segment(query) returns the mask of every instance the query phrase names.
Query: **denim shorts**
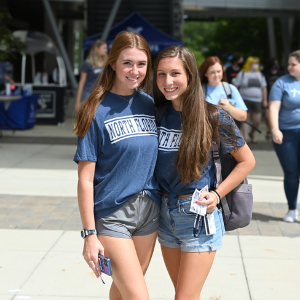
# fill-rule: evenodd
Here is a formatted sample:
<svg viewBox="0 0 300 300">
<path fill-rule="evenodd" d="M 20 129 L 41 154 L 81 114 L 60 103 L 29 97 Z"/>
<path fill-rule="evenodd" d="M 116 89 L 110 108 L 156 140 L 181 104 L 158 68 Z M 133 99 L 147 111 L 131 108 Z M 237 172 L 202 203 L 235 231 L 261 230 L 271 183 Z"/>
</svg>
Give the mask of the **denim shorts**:
<svg viewBox="0 0 300 300">
<path fill-rule="evenodd" d="M 221 248 L 223 244 L 222 242 L 222 238 L 225 232 L 222 214 L 222 210 L 217 208 L 214 212 L 215 223 L 216 227 L 216 234 L 210 235 L 206 235 L 205 227 L 202 216 L 200 223 L 200 235 L 196 238 L 194 237 L 193 230 L 196 214 L 189 211 L 192 197 L 183 198 L 178 200 L 174 205 L 170 205 L 167 197 L 163 196 L 161 200 L 161 206 L 160 221 L 158 235 L 158 240 L 161 245 L 171 248 L 179 248 L 184 252 L 206 252 L 215 251 Z"/>
<path fill-rule="evenodd" d="M 133 236 L 141 236 L 148 235 L 157 231 L 159 226 L 160 208 L 158 204 L 144 191 L 141 192 L 136 194 L 116 211 L 107 216 L 97 220 L 96 225 L 97 234 L 102 235 L 120 238 L 125 238 L 129 239 Z"/>
</svg>

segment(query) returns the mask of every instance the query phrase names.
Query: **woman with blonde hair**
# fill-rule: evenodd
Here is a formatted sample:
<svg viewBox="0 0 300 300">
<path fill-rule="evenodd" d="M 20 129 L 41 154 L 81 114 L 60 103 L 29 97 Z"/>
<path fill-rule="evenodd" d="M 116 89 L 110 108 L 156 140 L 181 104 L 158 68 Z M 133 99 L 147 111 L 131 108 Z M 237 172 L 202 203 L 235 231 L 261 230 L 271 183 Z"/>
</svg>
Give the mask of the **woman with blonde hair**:
<svg viewBox="0 0 300 300">
<path fill-rule="evenodd" d="M 91 92 L 97 79 L 100 75 L 102 71 L 106 61 L 107 57 L 107 43 L 100 39 L 97 39 L 93 44 L 88 56 L 86 60 L 83 64 L 81 70 L 76 99 L 74 109 L 77 113 L 79 111 L 81 101 L 87 99 Z"/>
<path fill-rule="evenodd" d="M 78 145 L 74 160 L 78 165 L 78 199 L 83 229 L 84 246 L 83 255 L 85 260 L 97 277 L 99 268 L 98 257 L 99 253 L 109 258 L 112 266 L 112 277 L 113 281 L 110 291 L 110 299 L 137 300 L 149 299 L 148 293 L 144 277 L 153 253 L 159 224 L 160 202 L 160 192 L 158 183 L 153 174 L 157 157 L 158 147 L 157 131 L 155 121 L 155 108 L 153 99 L 141 90 L 150 88 L 151 55 L 149 45 L 143 37 L 135 32 L 123 31 L 116 36 L 99 81 L 89 97 L 84 103 L 76 117 L 75 130 L 78 137 Z"/>
<path fill-rule="evenodd" d="M 254 166 L 255 160 L 251 151 L 245 142 L 231 117 L 222 109 L 206 101 L 202 91 L 195 58 L 191 51 L 182 46 L 172 46 L 162 51 L 157 57 L 154 68 L 153 92 L 156 105 L 158 110 L 165 109 L 161 121 L 158 118 L 159 148 L 155 174 L 163 191 L 158 239 L 160 243 L 164 260 L 175 289 L 175 300 L 199 300 L 202 289 L 213 263 L 216 251 L 222 247 L 222 237 L 224 233 L 224 225 L 219 200 L 236 187 L 244 179 Z M 216 174 L 211 151 L 212 143 L 219 137 L 221 144 L 221 155 L 232 155 L 237 162 L 236 166 L 225 180 L 216 188 Z M 204 218 L 194 213 L 191 205 L 194 191 L 204 189 L 200 197 L 195 199 L 199 205 L 206 205 L 206 218 L 211 221 L 211 233 L 205 230 Z"/>
<path fill-rule="evenodd" d="M 248 109 L 247 122 L 251 121 L 253 126 L 257 128 L 259 127 L 261 121 L 262 111 L 262 107 L 267 107 L 268 104 L 267 99 L 267 84 L 264 75 L 260 71 L 259 65 L 260 61 L 258 57 L 248 57 L 242 69 L 237 76 L 235 80 L 235 85 L 239 90 L 242 97 Z M 255 130 L 256 129 L 252 128 L 249 134 L 249 126 L 247 123 L 243 123 L 242 126 L 243 135 L 247 141 L 250 136 L 250 141 L 253 143 L 257 143 L 255 136 Z"/>
</svg>

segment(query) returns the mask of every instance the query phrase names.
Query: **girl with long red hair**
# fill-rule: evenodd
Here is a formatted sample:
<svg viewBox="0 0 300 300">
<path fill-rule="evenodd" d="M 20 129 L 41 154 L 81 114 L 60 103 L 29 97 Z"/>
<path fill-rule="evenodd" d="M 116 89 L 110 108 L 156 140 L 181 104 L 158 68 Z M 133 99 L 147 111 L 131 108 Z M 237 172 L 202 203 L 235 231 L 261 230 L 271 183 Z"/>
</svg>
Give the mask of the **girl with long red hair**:
<svg viewBox="0 0 300 300">
<path fill-rule="evenodd" d="M 112 277 L 113 281 L 110 291 L 110 299 L 145 300 L 149 298 L 144 276 L 153 253 L 159 223 L 160 199 L 159 186 L 153 174 L 157 157 L 158 145 L 157 133 L 155 121 L 155 109 L 153 99 L 141 90 L 149 88 L 151 64 L 150 48 L 145 39 L 140 35 L 133 32 L 123 31 L 117 35 L 111 49 L 98 84 L 88 99 L 81 108 L 76 118 L 75 129 L 78 139 L 78 146 L 74 159 L 78 164 L 78 196 L 79 206 L 83 227 L 82 236 L 84 240 L 83 257 L 98 278 L 99 271 L 98 254 L 104 255 L 110 259 L 112 267 Z"/>
</svg>

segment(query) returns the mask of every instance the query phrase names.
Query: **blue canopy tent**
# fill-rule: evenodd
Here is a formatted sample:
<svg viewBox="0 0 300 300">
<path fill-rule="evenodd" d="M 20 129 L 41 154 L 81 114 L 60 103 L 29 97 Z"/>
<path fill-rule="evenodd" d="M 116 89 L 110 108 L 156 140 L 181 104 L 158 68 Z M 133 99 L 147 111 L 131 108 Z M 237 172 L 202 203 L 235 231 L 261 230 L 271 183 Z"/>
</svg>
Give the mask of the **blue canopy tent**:
<svg viewBox="0 0 300 300">
<path fill-rule="evenodd" d="M 137 12 L 134 12 L 126 18 L 121 22 L 112 27 L 109 33 L 107 40 L 108 48 L 110 49 L 114 39 L 119 32 L 123 30 L 129 30 L 134 31 L 142 35 L 147 41 L 149 45 L 152 54 L 157 54 L 164 49 L 170 46 L 175 45 L 183 45 L 183 43 L 179 41 L 165 33 L 155 27 L 144 18 Z M 102 34 L 101 33 L 88 37 L 83 40 L 83 49 L 90 49 L 92 46 L 95 40 L 101 38 Z"/>
</svg>

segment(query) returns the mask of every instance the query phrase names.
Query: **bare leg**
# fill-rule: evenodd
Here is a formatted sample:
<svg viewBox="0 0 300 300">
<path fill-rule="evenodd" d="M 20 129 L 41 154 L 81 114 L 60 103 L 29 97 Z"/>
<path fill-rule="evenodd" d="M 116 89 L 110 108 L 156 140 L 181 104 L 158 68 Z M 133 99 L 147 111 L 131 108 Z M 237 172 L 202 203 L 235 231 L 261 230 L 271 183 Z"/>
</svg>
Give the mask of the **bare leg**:
<svg viewBox="0 0 300 300">
<path fill-rule="evenodd" d="M 113 276 L 113 282 L 110 291 L 110 300 L 135 299 L 149 299 L 148 291 L 145 283 L 144 276 L 149 265 L 154 249 L 157 232 L 156 232 L 146 236 L 136 236 L 132 237 L 132 240 L 128 239 L 121 239 L 104 236 L 99 237 L 102 243 L 102 239 L 105 250 L 105 254 L 112 260 Z M 131 244 L 128 248 L 124 248 L 124 244 Z M 116 259 L 113 257 L 118 256 Z"/>
<path fill-rule="evenodd" d="M 256 113 L 252 112 L 251 115 L 252 123 L 254 127 L 258 128 L 260 124 L 261 120 L 261 118 L 262 114 L 260 113 Z M 251 132 L 251 136 L 253 143 L 257 142 L 255 138 L 255 129 L 252 128 Z"/>
<path fill-rule="evenodd" d="M 270 126 L 269 113 L 269 108 L 265 108 L 264 111 L 265 123 L 267 128 L 266 139 L 266 140 L 270 140 L 271 136 L 270 130 L 271 130 Z"/>
<path fill-rule="evenodd" d="M 170 277 L 174 286 L 175 291 L 176 290 L 178 277 L 180 265 L 181 254 L 181 250 L 179 249 L 169 248 L 161 245 L 162 254 L 164 259 L 164 261 Z"/>
<path fill-rule="evenodd" d="M 162 251 L 165 263 L 170 276 L 173 283 L 175 287 L 176 294 L 175 295 L 175 300 L 200 300 L 200 295 L 206 279 L 212 266 L 216 251 L 210 252 L 204 252 L 200 253 L 194 252 L 182 252 L 178 249 L 169 248 L 162 246 Z"/>
<path fill-rule="evenodd" d="M 244 139 L 248 142 L 249 138 L 249 125 L 244 122 L 242 124 L 242 130 Z M 247 115 L 247 122 L 248 122 L 252 121 L 250 119 L 250 114 L 252 114 L 248 112 Z"/>
</svg>

